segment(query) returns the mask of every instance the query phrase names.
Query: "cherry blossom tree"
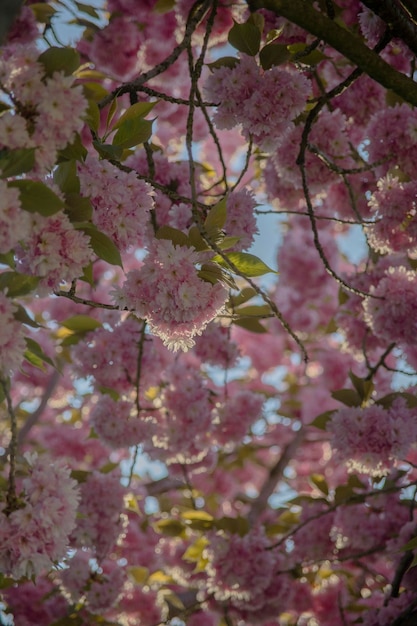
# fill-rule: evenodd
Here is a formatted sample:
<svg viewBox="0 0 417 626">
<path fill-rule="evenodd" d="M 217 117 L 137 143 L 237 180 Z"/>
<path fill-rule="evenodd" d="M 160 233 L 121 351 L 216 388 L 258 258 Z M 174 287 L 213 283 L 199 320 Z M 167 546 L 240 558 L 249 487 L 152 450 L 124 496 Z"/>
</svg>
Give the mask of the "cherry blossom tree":
<svg viewBox="0 0 417 626">
<path fill-rule="evenodd" d="M 17 626 L 183 626 L 410 626 L 417 623 L 417 206 L 417 11 L 413 0 L 107 0 L 105 5 L 69 0 L 2 2 L 0 77 L 0 623 Z"/>
</svg>

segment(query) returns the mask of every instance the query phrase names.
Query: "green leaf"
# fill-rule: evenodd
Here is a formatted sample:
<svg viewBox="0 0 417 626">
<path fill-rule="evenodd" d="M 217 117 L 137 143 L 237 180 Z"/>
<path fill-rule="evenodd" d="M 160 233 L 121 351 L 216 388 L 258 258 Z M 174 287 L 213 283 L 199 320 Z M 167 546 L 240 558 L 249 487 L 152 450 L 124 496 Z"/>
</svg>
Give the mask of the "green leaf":
<svg viewBox="0 0 417 626">
<path fill-rule="evenodd" d="M 374 390 L 374 385 L 372 381 L 357 377 L 353 372 L 349 372 L 349 377 L 353 384 L 359 396 L 363 402 L 367 402 L 371 397 Z"/>
<path fill-rule="evenodd" d="M 386 409 L 390 409 L 393 403 L 396 399 L 400 397 L 405 399 L 407 404 L 407 408 L 417 408 L 417 396 L 406 392 L 393 392 L 377 400 L 376 399 L 376 403 Z"/>
<path fill-rule="evenodd" d="M 39 282 L 39 278 L 22 274 L 12 271 L 7 271 L 0 274 L 0 290 L 4 292 L 7 288 L 7 295 L 12 298 L 28 294 L 35 290 Z"/>
<path fill-rule="evenodd" d="M 213 71 L 222 67 L 227 67 L 231 69 L 235 68 L 240 62 L 238 58 L 234 57 L 230 57 L 229 56 L 225 57 L 222 57 L 213 62 L 208 64 L 208 68 L 209 67 L 211 71 Z"/>
<path fill-rule="evenodd" d="M 270 268 L 259 258 L 251 254 L 243 252 L 231 252 L 224 256 L 235 266 L 236 270 L 231 268 L 225 259 L 218 255 L 213 258 L 212 260 L 220 265 L 227 268 L 231 271 L 238 274 L 242 274 L 249 277 L 261 276 L 267 273 L 278 273 Z"/>
<path fill-rule="evenodd" d="M 251 332 L 262 334 L 268 332 L 266 328 L 255 318 L 246 317 L 243 317 L 233 320 L 233 324 L 243 328 Z"/>
<path fill-rule="evenodd" d="M 231 276 L 217 265 L 213 263 L 207 263 L 202 265 L 198 275 L 201 279 L 214 284 L 221 282 L 227 285 L 233 289 L 237 289 L 235 282 Z"/>
<path fill-rule="evenodd" d="M 197 251 L 207 251 L 211 249 L 206 243 L 202 237 L 197 226 L 192 226 L 189 230 L 188 236 L 189 242 Z"/>
<path fill-rule="evenodd" d="M 85 13 L 94 18 L 99 19 L 100 16 L 95 8 L 89 5 L 76 1 L 75 2 L 75 6 L 76 5 L 78 10 L 81 12 Z"/>
<path fill-rule="evenodd" d="M 66 201 L 65 212 L 69 218 L 72 223 L 85 222 L 91 219 L 93 212 L 93 208 L 90 199 L 80 196 L 79 193 L 68 193 L 65 197 Z"/>
<path fill-rule="evenodd" d="M 283 44 L 270 43 L 266 45 L 261 49 L 260 54 L 260 59 L 261 65 L 264 70 L 268 70 L 272 67 L 278 66 L 287 61 L 291 58 L 291 54 L 288 50 L 287 45 Z"/>
<path fill-rule="evenodd" d="M 160 240 L 162 239 L 166 240 L 170 240 L 175 246 L 189 247 L 190 243 L 189 239 L 185 233 L 179 230 L 172 227 L 166 225 L 159 228 L 156 234 L 156 238 Z"/>
<path fill-rule="evenodd" d="M 296 61 L 308 65 L 316 65 L 322 61 L 329 58 L 320 51 L 321 50 L 315 49 L 304 55 L 303 53 L 308 47 L 308 45 L 302 42 L 298 43 L 291 44 L 287 46 L 289 51 Z"/>
<path fill-rule="evenodd" d="M 417 547 L 417 537 L 415 537 L 410 540 L 403 546 L 401 547 L 401 551 L 411 551 L 416 549 Z"/>
<path fill-rule="evenodd" d="M 260 317 L 271 316 L 271 309 L 269 305 L 266 304 L 262 305 L 256 305 L 248 306 L 235 310 L 236 314 L 243 317 Z"/>
<path fill-rule="evenodd" d="M 204 227 L 207 234 L 210 238 L 212 231 L 218 231 L 222 229 L 226 221 L 227 216 L 226 211 L 227 198 L 225 196 L 221 201 L 211 208 L 207 215 L 204 223 Z"/>
<path fill-rule="evenodd" d="M 63 149 L 58 152 L 59 161 L 68 160 L 74 159 L 78 161 L 83 162 L 88 154 L 87 150 L 82 143 L 80 135 L 76 132 L 75 138 L 72 143 L 69 144 Z"/>
<path fill-rule="evenodd" d="M 281 28 L 277 29 L 273 29 L 269 31 L 266 37 L 266 43 L 269 44 L 271 43 L 280 37 L 284 29 L 283 25 Z"/>
<path fill-rule="evenodd" d="M 83 274 L 80 278 L 80 280 L 82 280 L 87 283 L 91 286 L 94 286 L 93 265 L 93 263 L 91 263 L 84 268 L 83 269 Z"/>
<path fill-rule="evenodd" d="M 241 238 L 239 237 L 226 236 L 221 239 L 217 244 L 219 248 L 223 251 L 226 251 L 232 248 L 239 242 Z"/>
<path fill-rule="evenodd" d="M 98 153 L 103 159 L 114 160 L 119 161 L 121 158 L 123 153 L 123 149 L 121 146 L 117 146 L 109 144 L 104 144 L 99 141 L 94 140 L 93 145 Z"/>
<path fill-rule="evenodd" d="M 318 415 L 310 424 L 310 425 L 320 429 L 322 430 L 326 430 L 327 425 L 330 420 L 331 420 L 332 416 L 335 412 L 335 410 L 329 410 Z"/>
<path fill-rule="evenodd" d="M 346 303 L 349 299 L 349 294 L 341 288 L 339 288 L 338 297 L 338 302 L 340 306 L 341 306 Z"/>
<path fill-rule="evenodd" d="M 92 81 L 88 81 L 83 83 L 83 87 L 84 95 L 88 100 L 92 100 L 97 103 L 107 96 L 109 92 L 105 88 L 102 84 Z M 94 116 L 91 120 L 90 121 L 94 120 Z"/>
<path fill-rule="evenodd" d="M 36 212 L 44 216 L 50 216 L 56 213 L 64 207 L 64 203 L 54 192 L 41 182 L 30 180 L 17 180 L 9 183 L 9 186 L 19 189 L 20 193 L 20 200 L 22 209 L 31 213 Z"/>
<path fill-rule="evenodd" d="M 15 269 L 15 262 L 14 253 L 15 252 L 12 251 L 5 253 L 0 253 L 0 264 L 9 266 L 13 269 Z"/>
<path fill-rule="evenodd" d="M 162 519 L 154 523 L 154 527 L 156 531 L 167 536 L 174 537 L 182 535 L 185 529 L 184 525 L 181 521 L 174 519 Z"/>
<path fill-rule="evenodd" d="M 88 101 L 88 105 L 85 117 L 85 119 L 89 127 L 96 133 L 98 133 L 100 124 L 100 111 L 96 101 L 90 98 Z"/>
<path fill-rule="evenodd" d="M 76 162 L 73 158 L 72 160 L 62 162 L 55 168 L 53 176 L 55 182 L 64 193 L 80 193 L 80 182 L 77 173 L 77 167 Z"/>
<path fill-rule="evenodd" d="M 164 14 L 172 10 L 175 6 L 175 0 L 157 0 L 156 4 L 154 6 L 153 11 L 154 11 L 160 14 Z"/>
<path fill-rule="evenodd" d="M 154 107 L 158 102 L 138 102 L 129 107 L 120 117 L 117 122 L 114 126 L 112 130 L 116 130 L 122 126 L 127 120 L 136 120 L 144 118 Z"/>
<path fill-rule="evenodd" d="M 87 482 L 88 479 L 91 474 L 92 473 L 86 470 L 72 470 L 71 473 L 71 477 L 79 483 L 83 483 Z"/>
<path fill-rule="evenodd" d="M 193 510 L 188 510 L 181 513 L 181 517 L 186 520 L 202 520 L 212 522 L 214 518 L 213 517 L 213 516 L 205 511 L 201 510 L 197 510 L 191 509 Z"/>
<path fill-rule="evenodd" d="M 76 332 L 88 332 L 102 326 L 100 322 L 93 318 L 87 315 L 80 315 L 82 314 L 72 316 L 61 322 L 61 325 L 70 330 Z"/>
<path fill-rule="evenodd" d="M 46 355 L 39 344 L 36 341 L 29 337 L 25 337 L 27 349 L 24 355 L 25 359 L 29 361 L 33 365 L 41 369 L 44 369 L 44 363 L 48 364 L 55 368 L 55 365 L 51 358 Z"/>
<path fill-rule="evenodd" d="M 228 40 L 231 45 L 238 50 L 250 56 L 255 56 L 259 51 L 261 39 L 261 33 L 258 27 L 253 24 L 254 23 L 247 22 L 243 24 L 239 24 L 235 22 L 228 35 Z"/>
<path fill-rule="evenodd" d="M 261 35 L 262 35 L 264 29 L 265 23 L 265 19 L 263 15 L 259 13 L 251 13 L 247 21 L 247 23 L 252 24 L 258 29 Z"/>
<path fill-rule="evenodd" d="M 93 225 L 89 226 L 84 225 L 78 229 L 83 231 L 86 235 L 90 237 L 90 244 L 96 255 L 101 259 L 112 265 L 123 266 L 120 252 L 114 242 L 105 234 L 97 230 Z"/>
<path fill-rule="evenodd" d="M 320 474 L 313 473 L 309 478 L 309 481 L 320 491 L 326 495 L 330 494 L 329 493 L 329 488 L 324 476 Z"/>
<path fill-rule="evenodd" d="M 356 390 L 350 389 L 340 389 L 332 392 L 331 395 L 332 397 L 346 406 L 353 407 L 360 407 L 362 403 L 361 397 L 359 395 Z"/>
<path fill-rule="evenodd" d="M 202 557 L 203 553 L 209 542 L 204 536 L 200 536 L 194 543 L 189 546 L 182 556 L 182 559 L 187 561 L 194 562 L 198 562 Z"/>
<path fill-rule="evenodd" d="M 32 170 L 35 164 L 35 148 L 21 148 L 23 149 L 5 150 L 0 152 L 0 162 L 1 178 L 6 178 L 20 175 L 29 171 Z"/>
<path fill-rule="evenodd" d="M 230 305 L 233 309 L 246 302 L 258 294 L 252 287 L 244 287 L 237 296 L 230 296 Z"/>
<path fill-rule="evenodd" d="M 55 15 L 56 11 L 51 5 L 44 2 L 40 2 L 38 3 L 34 3 L 28 6 L 33 12 L 35 16 L 37 22 L 45 24 L 50 24 L 51 18 Z"/>
<path fill-rule="evenodd" d="M 114 97 L 109 106 L 106 121 L 106 129 L 108 129 L 109 128 L 118 108 L 118 102 L 117 97 Z"/>
<path fill-rule="evenodd" d="M 130 148 L 149 140 L 152 134 L 152 121 L 139 118 L 134 119 L 126 119 L 118 128 L 112 142 L 113 146 L 124 148 Z"/>
<path fill-rule="evenodd" d="M 39 56 L 38 60 L 44 67 L 46 76 L 52 76 L 54 72 L 63 71 L 66 75 L 70 75 L 80 66 L 80 57 L 78 53 L 75 49 L 68 47 L 52 47 L 49 48 Z"/>
<path fill-rule="evenodd" d="M 142 586 L 148 578 L 149 574 L 148 568 L 140 566 L 129 566 L 128 570 L 128 574 L 131 579 L 137 584 Z"/>
<path fill-rule="evenodd" d="M 17 305 L 17 310 L 14 312 L 13 317 L 18 321 L 24 324 L 34 328 L 39 328 L 42 326 L 41 325 L 31 318 L 27 312 L 21 305 Z"/>
<path fill-rule="evenodd" d="M 232 534 L 238 534 L 242 536 L 246 535 L 250 530 L 250 526 L 249 522 L 246 518 L 240 517 L 228 517 L 224 516 L 217 520 L 215 520 L 215 526 L 217 529 L 226 531 Z"/>
</svg>

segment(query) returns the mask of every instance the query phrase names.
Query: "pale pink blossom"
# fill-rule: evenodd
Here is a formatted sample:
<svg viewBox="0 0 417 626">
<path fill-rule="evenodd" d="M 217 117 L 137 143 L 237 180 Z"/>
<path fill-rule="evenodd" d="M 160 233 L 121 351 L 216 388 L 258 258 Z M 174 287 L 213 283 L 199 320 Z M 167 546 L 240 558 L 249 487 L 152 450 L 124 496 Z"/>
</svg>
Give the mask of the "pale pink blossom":
<svg viewBox="0 0 417 626">
<path fill-rule="evenodd" d="M 60 466 L 43 457 L 36 457 L 28 461 L 27 476 L 20 481 L 20 507 L 7 512 L 3 501 L 0 516 L 0 559 L 2 572 L 14 578 L 37 576 L 50 570 L 54 564 L 66 555 L 69 545 L 69 536 L 74 527 L 79 495 L 76 481 L 71 478 L 69 469 Z"/>
<path fill-rule="evenodd" d="M 146 319 L 152 332 L 161 338 L 166 346 L 175 351 L 181 349 L 186 351 L 194 345 L 194 337 L 202 332 L 210 321 L 223 309 L 227 294 L 225 287 L 220 283 L 213 284 L 205 281 L 198 276 L 195 264 L 202 261 L 201 256 L 193 249 L 182 246 L 176 246 L 169 240 L 156 240 L 141 269 L 130 271 L 123 286 L 115 292 L 115 298 L 119 305 L 134 311 L 139 317 Z"/>
<path fill-rule="evenodd" d="M 26 346 L 22 325 L 15 319 L 14 315 L 17 311 L 17 307 L 5 293 L 0 291 L 0 376 L 8 376 L 10 372 L 16 369 L 21 363 Z"/>
<path fill-rule="evenodd" d="M 93 252 L 90 246 L 88 237 L 81 231 L 75 229 L 65 214 L 60 212 L 48 217 L 33 213 L 31 217 L 31 231 L 23 245 L 16 250 L 19 271 L 34 276 L 41 278 L 40 286 L 45 290 L 57 289 L 62 282 L 70 282 L 83 274 L 83 269 L 93 259 Z"/>
<path fill-rule="evenodd" d="M 411 444 L 417 439 L 417 429 L 415 415 L 415 410 L 407 408 L 404 398 L 397 398 L 388 410 L 377 404 L 364 407 L 344 407 L 333 414 L 327 428 L 333 435 L 331 443 L 333 448 L 337 451 L 337 458 L 344 460 L 351 471 L 357 471 L 375 476 L 379 476 L 387 474 L 396 461 L 405 459 Z"/>
</svg>

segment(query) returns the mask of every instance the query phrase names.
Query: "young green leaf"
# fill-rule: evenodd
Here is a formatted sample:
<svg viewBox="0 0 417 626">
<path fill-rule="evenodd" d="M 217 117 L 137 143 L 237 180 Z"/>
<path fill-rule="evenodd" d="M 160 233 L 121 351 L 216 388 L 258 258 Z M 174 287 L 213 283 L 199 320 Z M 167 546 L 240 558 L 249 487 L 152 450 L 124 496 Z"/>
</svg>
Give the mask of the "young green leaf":
<svg viewBox="0 0 417 626">
<path fill-rule="evenodd" d="M 157 102 L 138 102 L 129 107 L 120 117 L 114 126 L 112 130 L 116 130 L 122 126 L 127 120 L 134 120 L 143 118 L 153 109 Z"/>
<path fill-rule="evenodd" d="M 140 118 L 125 119 L 122 124 L 120 124 L 113 138 L 112 145 L 121 148 L 128 148 L 136 146 L 149 140 L 152 134 L 152 120 L 145 120 L 139 117 Z"/>
<path fill-rule="evenodd" d="M 112 265 L 123 266 L 120 252 L 114 242 L 106 235 L 96 229 L 93 225 L 89 226 L 82 225 L 80 228 L 84 233 L 90 237 L 90 244 L 96 255 L 103 260 Z"/>
<path fill-rule="evenodd" d="M 269 267 L 259 258 L 251 254 L 243 252 L 230 252 L 225 255 L 225 259 L 219 255 L 215 256 L 212 260 L 220 265 L 227 268 L 231 271 L 239 274 L 241 273 L 246 276 L 251 277 L 261 276 L 267 273 L 278 273 Z M 228 262 L 229 259 L 232 265 L 236 268 L 236 270 L 232 268 Z"/>
<path fill-rule="evenodd" d="M 64 207 L 64 202 L 48 187 L 43 183 L 39 181 L 27 180 L 17 180 L 9 183 L 9 186 L 19 189 L 21 206 L 24 210 L 32 213 L 36 212 L 44 216 L 50 216 L 56 213 Z"/>
<path fill-rule="evenodd" d="M 258 27 L 252 23 L 248 22 L 241 24 L 235 22 L 228 35 L 228 40 L 231 45 L 238 50 L 250 56 L 255 56 L 259 51 L 261 39 L 261 33 Z"/>
<path fill-rule="evenodd" d="M 20 175 L 29 171 L 35 166 L 35 148 L 20 148 L 22 149 L 8 150 L 0 151 L 0 178 L 7 178 Z"/>
<path fill-rule="evenodd" d="M 66 75 L 70 75 L 80 66 L 80 57 L 78 53 L 75 49 L 68 47 L 50 47 L 40 55 L 38 60 L 44 67 L 46 76 L 52 76 L 54 72 L 58 72 L 63 71 Z"/>
</svg>

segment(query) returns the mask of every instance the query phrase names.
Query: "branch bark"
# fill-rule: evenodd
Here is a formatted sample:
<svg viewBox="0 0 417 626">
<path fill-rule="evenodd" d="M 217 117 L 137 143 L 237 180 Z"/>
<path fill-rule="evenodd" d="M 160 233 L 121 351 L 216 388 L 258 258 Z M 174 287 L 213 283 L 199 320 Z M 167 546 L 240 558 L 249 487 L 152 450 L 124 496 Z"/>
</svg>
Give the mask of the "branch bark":
<svg viewBox="0 0 417 626">
<path fill-rule="evenodd" d="M 417 106 L 417 84 L 412 79 L 397 71 L 387 63 L 376 53 L 367 47 L 360 38 L 343 28 L 323 14 L 318 11 L 308 2 L 304 0 L 249 0 L 248 3 L 251 10 L 267 9 L 287 19 L 327 43 L 357 66 L 365 73 L 387 89 L 391 90 L 412 105 Z"/>
</svg>

